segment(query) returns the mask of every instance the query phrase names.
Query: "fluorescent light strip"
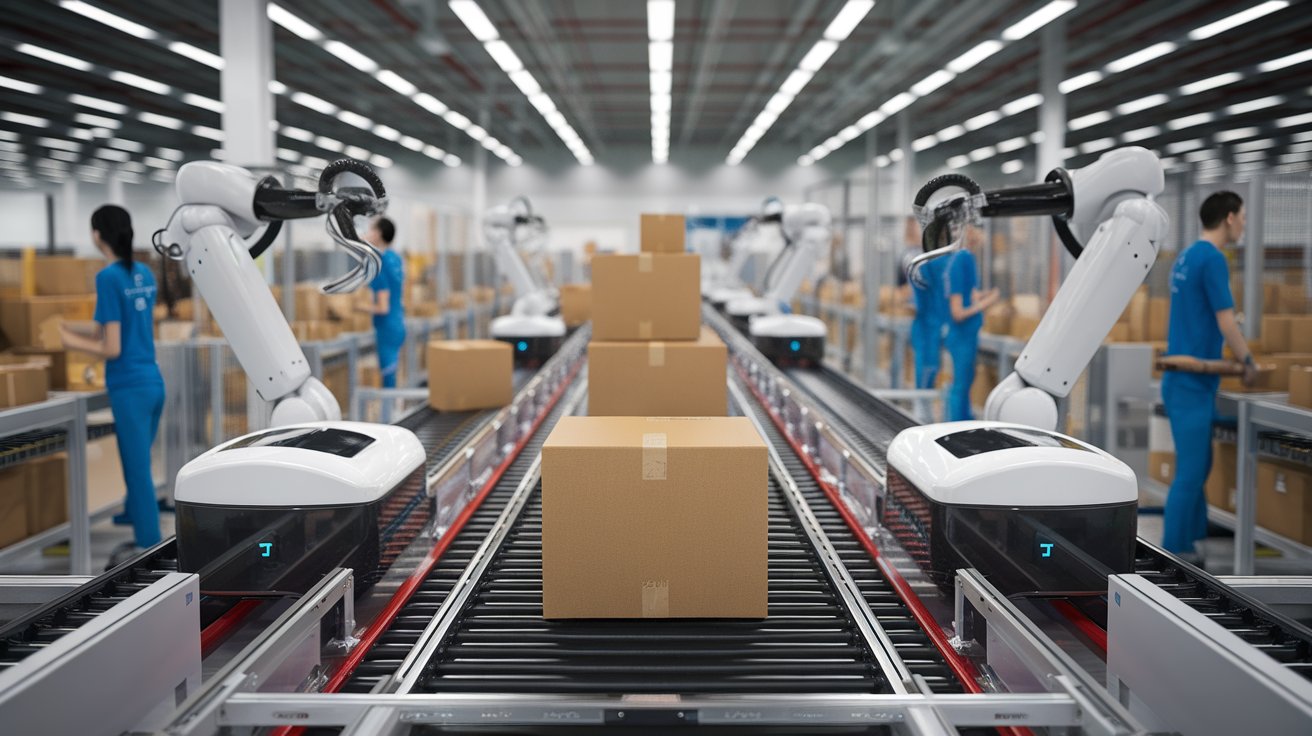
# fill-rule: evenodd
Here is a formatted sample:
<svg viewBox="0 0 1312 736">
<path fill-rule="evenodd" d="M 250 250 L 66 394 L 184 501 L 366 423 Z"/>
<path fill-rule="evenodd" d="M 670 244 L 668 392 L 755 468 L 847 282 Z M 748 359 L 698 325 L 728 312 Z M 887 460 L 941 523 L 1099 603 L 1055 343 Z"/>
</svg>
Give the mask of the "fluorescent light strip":
<svg viewBox="0 0 1312 736">
<path fill-rule="evenodd" d="M 1019 41 L 1059 17 L 1076 8 L 1076 0 L 1054 0 L 1043 7 L 1003 31 L 1002 38 L 1009 42 Z"/>
<path fill-rule="evenodd" d="M 1170 100 L 1169 96 L 1159 93 L 1123 103 L 1117 105 L 1116 110 L 1119 115 L 1129 115 L 1164 104 Z"/>
<path fill-rule="evenodd" d="M 1023 162 L 1017 158 L 1003 163 L 1001 166 L 1002 173 L 1007 174 L 1012 174 L 1019 173 L 1023 168 Z"/>
<path fill-rule="evenodd" d="M 1182 117 L 1168 122 L 1166 125 L 1169 130 L 1178 130 L 1208 123 L 1215 119 L 1214 113 L 1208 112 L 1204 112 Z"/>
<path fill-rule="evenodd" d="M 830 23 L 824 34 L 824 39 L 840 42 L 845 41 L 855 28 L 864 18 L 875 4 L 874 0 L 849 0 Z"/>
<path fill-rule="evenodd" d="M 127 106 L 122 104 L 84 95 L 76 94 L 70 94 L 68 100 L 74 104 L 82 107 L 86 107 L 117 115 L 124 115 L 128 110 Z"/>
<path fill-rule="evenodd" d="M 1103 73 L 1097 70 L 1093 70 L 1076 75 L 1059 83 L 1059 91 L 1063 94 L 1068 94 L 1101 81 L 1104 77 Z"/>
<path fill-rule="evenodd" d="M 1179 47 L 1173 42 L 1160 42 L 1110 62 L 1104 67 L 1105 71 L 1110 74 L 1120 73 L 1175 51 Z"/>
<path fill-rule="evenodd" d="M 155 31 L 140 24 L 133 22 L 102 9 L 77 0 L 61 0 L 59 4 L 65 9 L 106 25 L 138 38 L 149 40 L 155 39 L 157 35 Z"/>
<path fill-rule="evenodd" d="M 11 89 L 23 93 L 35 95 L 42 94 L 45 89 L 40 85 L 30 83 L 4 76 L 0 76 L 0 87 Z"/>
<path fill-rule="evenodd" d="M 315 27 L 276 3 L 270 2 L 267 6 L 267 17 L 278 25 L 301 38 L 316 43 L 323 39 L 323 34 Z"/>
<path fill-rule="evenodd" d="M 668 161 L 672 102 L 672 59 L 675 9 L 674 0 L 649 0 L 647 4 L 649 40 L 649 79 L 651 118 L 651 156 L 654 164 L 663 164 Z M 562 116 L 557 112 L 547 119 L 553 128 L 567 124 Z"/>
<path fill-rule="evenodd" d="M 409 97 L 414 95 L 418 90 L 416 86 L 393 71 L 384 69 L 377 72 L 375 78 L 382 83 L 400 94 Z"/>
<path fill-rule="evenodd" d="M 84 60 L 27 43 L 21 43 L 14 47 L 19 52 L 57 64 L 85 72 L 91 71 L 94 65 Z"/>
<path fill-rule="evenodd" d="M 184 127 L 184 123 L 182 120 L 172 117 L 149 112 L 140 112 L 137 119 L 149 124 L 170 129 L 177 130 Z"/>
<path fill-rule="evenodd" d="M 1214 137 L 1218 143 L 1226 143 L 1253 137 L 1260 134 L 1259 128 L 1251 126 L 1247 127 L 1233 129 L 1216 133 Z"/>
<path fill-rule="evenodd" d="M 1000 51 L 1004 46 L 1002 42 L 992 38 L 978 44 L 970 50 L 961 55 L 947 64 L 946 69 L 956 74 L 963 73 Z"/>
<path fill-rule="evenodd" d="M 26 126 L 44 128 L 50 126 L 50 121 L 44 118 L 13 112 L 4 111 L 0 113 L 0 120 Z"/>
<path fill-rule="evenodd" d="M 172 92 L 172 87 L 163 83 L 140 76 L 132 73 L 116 70 L 109 73 L 109 78 L 123 84 L 135 87 L 161 95 L 170 95 Z"/>
<path fill-rule="evenodd" d="M 1281 96 L 1276 95 L 1231 105 L 1225 109 L 1226 115 L 1239 115 L 1264 109 L 1285 103 L 1285 98 Z"/>
<path fill-rule="evenodd" d="M 1289 3 L 1284 0 L 1272 0 L 1248 8 L 1235 13 L 1227 17 L 1195 29 L 1188 34 L 1188 38 L 1193 41 L 1203 40 L 1287 7 Z"/>
<path fill-rule="evenodd" d="M 1185 96 L 1189 96 L 1239 81 L 1243 78 L 1243 74 L 1236 72 L 1229 72 L 1210 77 L 1188 84 L 1184 85 L 1179 88 L 1179 94 Z"/>
<path fill-rule="evenodd" d="M 192 93 L 184 93 L 180 99 L 185 103 L 197 107 L 221 114 L 224 112 L 224 104 L 220 101 Z"/>
<path fill-rule="evenodd" d="M 1108 122 L 1112 120 L 1114 116 L 1110 111 L 1100 111 L 1072 119 L 1068 123 L 1068 127 L 1072 130 L 1079 130 Z"/>
<path fill-rule="evenodd" d="M 1258 66 L 1259 71 L 1264 73 L 1281 69 L 1298 64 L 1304 63 L 1312 60 L 1312 49 L 1307 49 L 1296 53 L 1260 64 Z"/>
<path fill-rule="evenodd" d="M 379 70 L 379 66 L 375 61 L 352 47 L 340 41 L 334 40 L 328 40 L 323 43 L 323 48 L 330 53 L 354 68 L 360 71 L 371 74 Z"/>
<path fill-rule="evenodd" d="M 193 60 L 217 70 L 224 70 L 224 60 L 221 56 L 181 41 L 168 42 L 167 48 L 177 54 Z"/>
</svg>

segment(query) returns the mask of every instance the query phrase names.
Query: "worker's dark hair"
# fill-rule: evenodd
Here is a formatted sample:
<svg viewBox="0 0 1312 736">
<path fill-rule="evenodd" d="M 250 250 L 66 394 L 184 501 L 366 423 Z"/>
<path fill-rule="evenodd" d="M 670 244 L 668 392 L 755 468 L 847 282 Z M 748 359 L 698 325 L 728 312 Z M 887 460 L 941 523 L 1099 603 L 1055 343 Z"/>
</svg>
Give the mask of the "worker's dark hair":
<svg viewBox="0 0 1312 736">
<path fill-rule="evenodd" d="M 116 258 L 130 271 L 133 265 L 133 230 L 130 215 L 124 208 L 113 204 L 100 206 L 91 216 L 91 227 L 110 248 Z"/>
<path fill-rule="evenodd" d="M 391 220 L 386 217 L 378 217 L 374 223 L 378 230 L 384 242 L 390 245 L 393 241 L 395 234 L 395 225 Z"/>
<path fill-rule="evenodd" d="M 1230 214 L 1239 212 L 1243 205 L 1243 200 L 1239 195 L 1231 191 L 1219 191 L 1210 195 L 1205 199 L 1200 208 L 1200 218 L 1203 229 L 1210 230 L 1220 227 Z"/>
</svg>

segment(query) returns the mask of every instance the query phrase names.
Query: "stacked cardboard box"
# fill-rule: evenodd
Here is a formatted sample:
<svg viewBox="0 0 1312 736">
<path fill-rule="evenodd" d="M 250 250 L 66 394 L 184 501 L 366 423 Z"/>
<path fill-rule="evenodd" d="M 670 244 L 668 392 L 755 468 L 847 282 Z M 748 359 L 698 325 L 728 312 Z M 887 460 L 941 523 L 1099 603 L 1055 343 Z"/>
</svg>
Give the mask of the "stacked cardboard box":
<svg viewBox="0 0 1312 736">
<path fill-rule="evenodd" d="M 97 273 L 107 265 L 106 260 L 99 258 L 84 258 L 68 256 L 44 256 L 35 259 L 34 264 L 35 295 L 40 296 L 77 296 L 95 293 L 95 280 Z"/>
<path fill-rule="evenodd" d="M 22 362 L 10 362 L 0 363 L 0 409 L 4 409 L 44 401 L 48 395 L 50 380 L 50 363 L 33 359 L 11 358 Z"/>
<path fill-rule="evenodd" d="M 593 320 L 593 339 L 605 341 L 660 340 L 696 340 L 700 329 L 700 260 L 696 254 L 662 254 L 642 253 L 637 255 L 597 255 L 592 261 L 594 311 Z"/>
<path fill-rule="evenodd" d="M 692 341 L 607 342 L 593 341 L 589 346 L 589 414 L 595 416 L 724 416 L 727 412 L 727 348 L 711 330 L 703 327 L 699 339 Z"/>
<path fill-rule="evenodd" d="M 657 214 L 642 214 L 640 218 L 640 247 L 642 252 L 659 253 L 681 253 L 685 252 L 686 221 L 683 215 Z"/>
<path fill-rule="evenodd" d="M 64 452 L 28 461 L 0 471 L 0 548 L 9 545 L 68 520 L 67 499 L 67 457 Z"/>
<path fill-rule="evenodd" d="M 466 411 L 489 408 L 499 408 L 511 403 L 513 391 L 513 351 L 508 343 L 492 340 L 435 340 L 428 343 L 426 358 L 430 406 L 440 411 Z"/>
<path fill-rule="evenodd" d="M 570 327 L 579 326 L 591 319 L 592 307 L 592 292 L 590 284 L 568 284 L 560 288 L 559 300 L 561 316 L 566 325 Z"/>
<path fill-rule="evenodd" d="M 1236 508 L 1237 486 L 1237 445 L 1232 442 L 1213 441 L 1213 465 L 1205 484 L 1205 492 L 1209 504 L 1227 511 L 1233 512 Z"/>
<path fill-rule="evenodd" d="M 1312 468 L 1306 465 L 1272 460 L 1259 460 L 1257 466 L 1257 493 L 1256 516 L 1258 525 L 1278 534 L 1305 544 L 1312 543 Z"/>
</svg>

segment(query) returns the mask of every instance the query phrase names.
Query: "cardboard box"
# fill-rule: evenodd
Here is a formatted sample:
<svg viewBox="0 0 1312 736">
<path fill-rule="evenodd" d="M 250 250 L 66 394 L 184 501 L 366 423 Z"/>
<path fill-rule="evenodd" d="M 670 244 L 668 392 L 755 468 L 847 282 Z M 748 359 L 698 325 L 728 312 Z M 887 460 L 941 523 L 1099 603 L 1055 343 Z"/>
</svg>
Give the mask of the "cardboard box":
<svg viewBox="0 0 1312 736">
<path fill-rule="evenodd" d="M 1289 316 L 1283 315 L 1269 315 L 1262 318 L 1261 329 L 1261 338 L 1267 350 L 1271 352 L 1291 352 L 1290 342 L 1291 336 L 1290 330 L 1291 326 L 1291 320 Z"/>
<path fill-rule="evenodd" d="M 67 453 L 62 452 L 28 461 L 19 466 L 26 471 L 28 479 L 27 534 L 36 534 L 68 520 L 68 468 Z"/>
<path fill-rule="evenodd" d="M 1237 492 L 1237 444 L 1230 442 L 1213 441 L 1212 467 L 1205 485 L 1205 493 L 1209 504 L 1230 512 L 1235 511 Z"/>
<path fill-rule="evenodd" d="M 295 306 L 295 321 L 313 321 L 325 319 L 324 295 L 318 285 L 306 283 L 297 283 L 294 290 Z"/>
<path fill-rule="evenodd" d="M 590 284 L 571 284 L 560 287 L 559 301 L 561 316 L 566 325 L 571 327 L 584 324 L 591 319 L 592 305 L 592 288 Z"/>
<path fill-rule="evenodd" d="M 593 320 L 593 339 L 606 341 L 625 340 L 696 340 L 700 330 L 700 258 L 694 254 L 644 254 L 635 255 L 597 255 L 592 263 L 594 309 Z"/>
<path fill-rule="evenodd" d="M 1164 297 L 1154 297 L 1148 300 L 1148 319 L 1146 337 L 1147 341 L 1162 341 L 1167 340 L 1168 336 L 1169 311 L 1170 305 L 1169 299 Z"/>
<path fill-rule="evenodd" d="M 1257 465 L 1256 519 L 1258 525 L 1278 534 L 1302 543 L 1312 542 L 1312 469 L 1305 465 L 1259 459 Z"/>
<path fill-rule="evenodd" d="M 1291 405 L 1312 408 L 1312 366 L 1295 366 L 1290 369 L 1288 381 L 1289 396 L 1288 400 Z"/>
<path fill-rule="evenodd" d="M 291 323 L 291 328 L 298 342 L 305 342 L 326 341 L 336 339 L 341 333 L 341 323 L 324 320 L 298 320 Z"/>
<path fill-rule="evenodd" d="M 1042 315 L 1042 300 L 1038 294 L 1016 294 L 1011 299 L 1011 305 L 1016 316 L 1038 320 Z"/>
<path fill-rule="evenodd" d="M 467 411 L 476 409 L 499 408 L 509 404 L 513 394 L 513 349 L 508 343 L 491 340 L 468 340 L 440 341 L 429 341 L 427 348 L 427 364 L 430 407 L 442 411 Z"/>
<path fill-rule="evenodd" d="M 667 214 L 642 214 L 640 218 L 640 250 L 645 253 L 683 253 L 685 249 L 686 225 L 684 216 Z"/>
<path fill-rule="evenodd" d="M 23 298 L 0 300 L 0 330 L 13 346 L 42 346 L 42 324 L 58 318 L 73 320 L 92 320 L 94 312 L 94 296 L 39 296 Z M 59 348 L 57 344 L 43 347 Z"/>
<path fill-rule="evenodd" d="M 767 613 L 768 458 L 766 445 L 750 421 L 742 417 L 673 418 L 609 417 L 563 417 L 542 448 L 542 545 L 544 618 L 764 618 Z"/>
<path fill-rule="evenodd" d="M 0 364 L 0 410 L 43 401 L 47 398 L 49 387 L 49 364 L 34 360 L 26 362 L 7 364 Z"/>
<path fill-rule="evenodd" d="M 589 348 L 588 413 L 592 416 L 725 416 L 727 412 L 727 347 L 711 330 L 704 327 L 698 340 L 685 342 L 591 342 Z"/>
<path fill-rule="evenodd" d="M 1175 475 L 1176 457 L 1174 452 L 1151 451 L 1148 458 L 1148 466 L 1149 476 L 1153 479 L 1168 486 L 1173 482 Z"/>
<path fill-rule="evenodd" d="M 1312 316 L 1293 316 L 1287 318 L 1290 324 L 1289 345 L 1289 353 L 1312 353 Z M 1270 352 L 1278 352 L 1273 350 Z"/>
<path fill-rule="evenodd" d="M 1041 319 L 1017 315 L 1011 319 L 1011 336 L 1021 339 L 1027 340 L 1031 338 L 1039 325 Z"/>
<path fill-rule="evenodd" d="M 1128 324 L 1117 322 L 1109 332 L 1106 341 L 1114 343 L 1121 343 L 1130 342 L 1130 329 Z"/>
<path fill-rule="evenodd" d="M 29 496 L 28 474 L 20 465 L 0 470 L 0 547 L 4 547 L 22 540 L 28 536 L 28 517 L 27 508 Z"/>
<path fill-rule="evenodd" d="M 1272 354 L 1260 357 L 1257 362 L 1263 366 L 1271 367 L 1270 375 L 1264 386 L 1265 390 L 1285 392 L 1289 390 L 1290 370 L 1295 366 L 1312 366 L 1312 353 L 1285 353 L 1281 354 Z"/>
<path fill-rule="evenodd" d="M 1011 323 L 1013 318 L 1011 309 L 1001 307 L 986 311 L 984 315 L 983 332 L 995 335 L 1007 335 L 1011 334 Z"/>
<path fill-rule="evenodd" d="M 70 390 L 68 353 L 64 350 L 51 350 L 43 348 L 22 347 L 13 349 L 10 354 L 0 354 L 0 364 L 15 364 L 38 363 L 46 367 L 48 378 L 48 390 L 57 391 Z"/>
<path fill-rule="evenodd" d="M 323 311 L 322 318 L 337 322 L 349 322 L 355 315 L 356 293 L 347 293 L 343 294 L 320 294 L 319 303 Z M 301 315 L 298 308 L 297 315 L 298 319 L 315 319 L 308 315 Z M 370 293 L 366 288 L 361 290 Z"/>
<path fill-rule="evenodd" d="M 41 256 L 34 260 L 35 295 L 40 296 L 58 296 L 89 295 L 95 293 L 95 279 L 98 272 L 108 265 L 103 258 L 83 258 L 68 256 Z"/>
</svg>

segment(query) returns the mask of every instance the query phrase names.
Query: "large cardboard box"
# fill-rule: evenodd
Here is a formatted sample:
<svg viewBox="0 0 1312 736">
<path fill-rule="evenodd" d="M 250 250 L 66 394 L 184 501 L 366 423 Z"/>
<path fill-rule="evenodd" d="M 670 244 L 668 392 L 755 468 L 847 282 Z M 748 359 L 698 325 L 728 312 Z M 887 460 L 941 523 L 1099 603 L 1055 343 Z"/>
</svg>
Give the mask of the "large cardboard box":
<svg viewBox="0 0 1312 736">
<path fill-rule="evenodd" d="M 17 364 L 38 363 L 46 367 L 48 379 L 48 390 L 53 391 L 70 390 L 68 352 L 62 349 L 56 350 L 41 348 L 21 347 L 13 349 L 9 354 L 0 354 L 0 364 Z"/>
<path fill-rule="evenodd" d="M 34 270 L 35 292 L 37 296 L 58 296 L 87 295 L 95 293 L 95 279 L 98 272 L 109 264 L 102 258 L 84 258 L 68 256 L 43 256 L 35 259 L 33 263 Z"/>
<path fill-rule="evenodd" d="M 642 214 L 640 230 L 640 251 L 647 253 L 683 253 L 685 249 L 686 224 L 684 216 L 667 214 Z"/>
<path fill-rule="evenodd" d="M 581 325 L 591 319 L 592 307 L 592 288 L 590 284 L 571 284 L 560 287 L 560 308 L 561 316 L 566 325 L 571 327 Z"/>
<path fill-rule="evenodd" d="M 1169 486 L 1175 479 L 1176 457 L 1174 452 L 1149 451 L 1148 466 L 1149 475 L 1152 479 Z"/>
<path fill-rule="evenodd" d="M 767 614 L 768 461 L 766 444 L 748 419 L 741 417 L 672 418 L 612 417 L 566 417 L 562 418 L 542 447 L 542 536 L 544 617 L 551 618 L 764 618 Z"/>
<path fill-rule="evenodd" d="M 24 539 L 28 534 L 28 518 L 27 509 L 29 494 L 27 473 L 21 465 L 0 470 L 0 547 L 4 547 Z"/>
<path fill-rule="evenodd" d="M 1170 303 L 1169 298 L 1163 297 L 1154 297 L 1149 299 L 1148 308 L 1148 319 L 1146 337 L 1147 341 L 1162 341 L 1167 340 L 1168 334 L 1169 313 Z"/>
<path fill-rule="evenodd" d="M 429 341 L 427 348 L 427 365 L 429 384 L 429 406 L 440 411 L 467 411 L 476 409 L 499 408 L 511 403 L 513 392 L 513 351 L 508 343 L 491 340 L 465 340 L 443 341 Z"/>
<path fill-rule="evenodd" d="M 1286 315 L 1270 315 L 1262 317 L 1261 330 L 1261 338 L 1266 349 L 1271 352 L 1291 352 L 1290 342 L 1291 338 L 1291 318 Z"/>
<path fill-rule="evenodd" d="M 1212 467 L 1205 485 L 1205 493 L 1209 504 L 1227 511 L 1233 512 L 1236 508 L 1237 486 L 1237 445 L 1232 442 L 1213 441 Z"/>
<path fill-rule="evenodd" d="M 1312 366 L 1312 353 L 1284 353 L 1262 356 L 1257 362 L 1262 365 L 1271 367 L 1272 371 L 1265 385 L 1266 390 L 1283 392 L 1288 391 L 1290 387 L 1289 382 L 1291 369 L 1295 366 Z"/>
<path fill-rule="evenodd" d="M 593 318 L 593 338 L 599 340 L 696 340 L 700 329 L 700 260 L 696 254 L 643 254 L 636 255 L 597 255 L 592 262 L 594 311 Z"/>
<path fill-rule="evenodd" d="M 1259 460 L 1257 466 L 1257 501 L 1256 516 L 1258 525 L 1278 534 L 1305 544 L 1312 542 L 1312 468 L 1304 465 L 1268 460 Z"/>
<path fill-rule="evenodd" d="M 727 415 L 727 347 L 711 330 L 704 327 L 698 340 L 685 342 L 612 342 L 594 341 L 589 344 L 588 413 L 593 416 L 721 416 Z"/>
<path fill-rule="evenodd" d="M 1040 318 L 1029 317 L 1017 315 L 1011 319 L 1011 336 L 1020 339 L 1027 340 L 1031 338 L 1036 330 L 1040 322 Z"/>
<path fill-rule="evenodd" d="M 27 524 L 29 535 L 38 533 L 68 520 L 68 470 L 67 453 L 61 452 L 56 454 L 28 461 L 20 466 L 27 472 L 28 484 Z"/>
<path fill-rule="evenodd" d="M 1312 409 L 1312 366 L 1295 366 L 1290 369 L 1289 379 L 1289 404 Z"/>
<path fill-rule="evenodd" d="M 22 363 L 0 364 L 0 409 L 4 409 L 44 401 L 49 391 L 49 364 L 34 360 Z"/>
<path fill-rule="evenodd" d="M 71 320 L 88 320 L 93 319 L 95 296 L 38 296 L 32 297 L 0 300 L 0 330 L 12 346 L 42 346 L 42 327 L 44 323 L 61 318 Z M 57 349 L 57 344 L 43 346 Z"/>
</svg>

